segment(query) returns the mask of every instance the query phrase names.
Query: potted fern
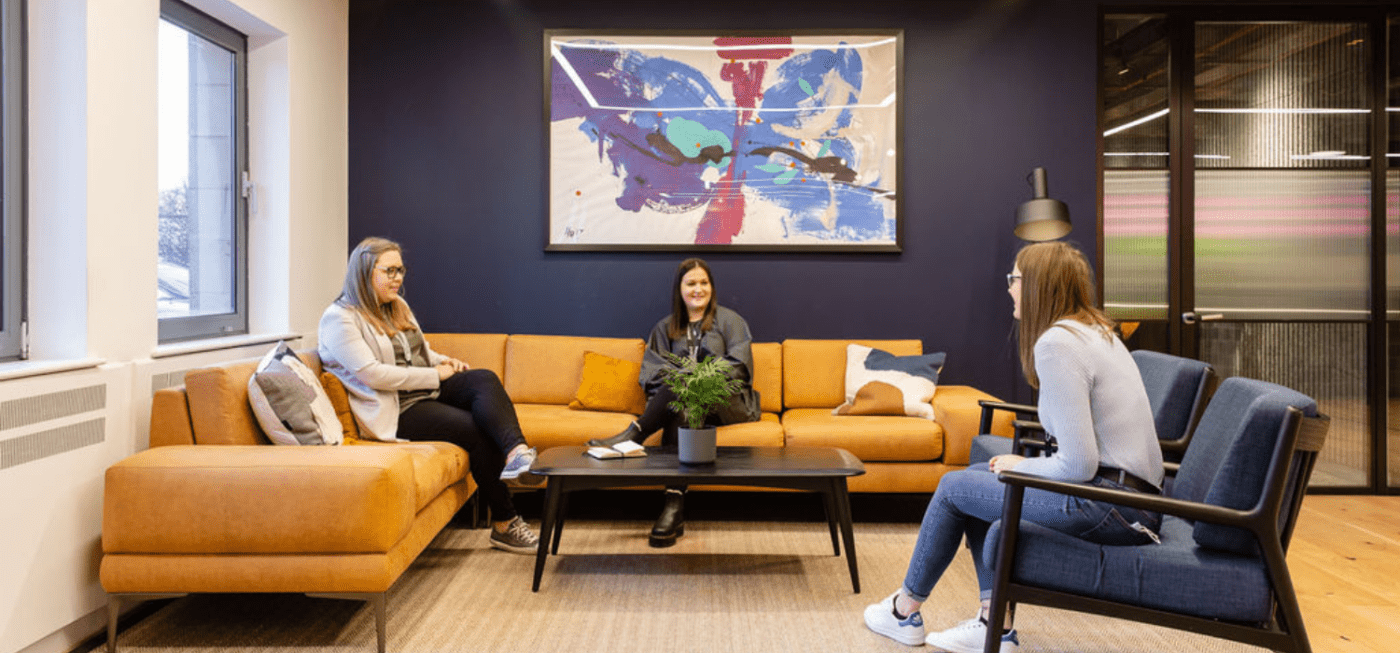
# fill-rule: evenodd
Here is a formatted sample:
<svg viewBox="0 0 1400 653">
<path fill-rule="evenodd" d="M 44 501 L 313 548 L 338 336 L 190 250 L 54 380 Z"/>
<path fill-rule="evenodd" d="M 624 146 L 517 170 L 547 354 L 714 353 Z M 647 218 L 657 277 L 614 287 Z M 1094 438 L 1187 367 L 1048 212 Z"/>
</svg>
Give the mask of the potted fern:
<svg viewBox="0 0 1400 653">
<path fill-rule="evenodd" d="M 680 463 L 689 464 L 713 463 L 716 451 L 715 427 L 705 427 L 706 417 L 716 408 L 722 405 L 733 395 L 742 389 L 742 382 L 728 376 L 733 365 L 721 358 L 709 356 L 699 361 L 667 353 L 667 357 L 677 367 L 667 373 L 663 381 L 677 397 L 668 406 L 681 415 L 687 427 L 678 428 L 678 449 Z"/>
</svg>

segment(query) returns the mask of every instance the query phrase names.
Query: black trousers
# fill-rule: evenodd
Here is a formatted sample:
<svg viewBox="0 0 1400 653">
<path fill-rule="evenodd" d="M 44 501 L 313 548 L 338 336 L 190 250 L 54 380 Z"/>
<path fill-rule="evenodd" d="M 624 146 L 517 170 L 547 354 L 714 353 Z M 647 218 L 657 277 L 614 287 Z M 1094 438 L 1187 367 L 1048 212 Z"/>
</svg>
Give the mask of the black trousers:
<svg viewBox="0 0 1400 653">
<path fill-rule="evenodd" d="M 525 442 L 514 407 L 496 374 L 490 370 L 474 369 L 457 373 L 442 381 L 437 399 L 419 401 L 399 415 L 398 437 L 415 441 L 429 440 L 450 442 L 466 449 L 471 474 L 491 511 L 493 521 L 511 520 L 518 514 L 511 499 L 509 490 L 499 477 L 505 463 L 505 454 Z"/>
</svg>

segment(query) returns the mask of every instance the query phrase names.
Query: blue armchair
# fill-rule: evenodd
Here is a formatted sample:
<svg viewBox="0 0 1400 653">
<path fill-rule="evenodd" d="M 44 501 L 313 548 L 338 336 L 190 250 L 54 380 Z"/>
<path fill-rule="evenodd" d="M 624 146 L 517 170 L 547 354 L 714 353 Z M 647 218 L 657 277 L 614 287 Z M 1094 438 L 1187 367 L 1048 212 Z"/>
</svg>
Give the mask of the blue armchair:
<svg viewBox="0 0 1400 653">
<path fill-rule="evenodd" d="M 997 561 L 989 624 L 1002 624 L 1006 611 L 1017 603 L 1041 604 L 1197 632 L 1280 651 L 1311 651 L 1284 556 L 1312 470 L 1330 424 L 1309 397 L 1278 385 L 1239 377 L 1222 382 L 1202 417 L 1176 477 L 1165 496 L 1110 490 L 1083 484 L 1059 482 L 1014 472 L 1000 474 L 1007 487 L 1002 521 L 993 524 L 986 542 L 986 559 Z M 1029 487 L 1162 512 L 1161 543 L 1138 546 L 1102 546 L 1020 520 L 1021 499 Z M 986 651 L 998 651 L 1000 628 L 990 628 Z"/>
<path fill-rule="evenodd" d="M 1212 366 L 1202 361 L 1145 350 L 1138 350 L 1131 353 L 1142 377 L 1152 410 L 1157 434 L 1162 447 L 1164 460 L 1174 466 L 1182 460 L 1195 428 L 1220 380 Z M 987 400 L 979 402 L 982 407 L 982 428 L 971 444 L 970 463 L 987 462 L 993 456 L 1007 453 L 1036 454 L 1053 448 L 1053 441 L 1048 442 L 1035 421 L 1037 410 L 1034 406 Z M 1011 439 L 989 434 L 993 414 L 997 409 L 1015 413 L 1017 432 Z"/>
</svg>

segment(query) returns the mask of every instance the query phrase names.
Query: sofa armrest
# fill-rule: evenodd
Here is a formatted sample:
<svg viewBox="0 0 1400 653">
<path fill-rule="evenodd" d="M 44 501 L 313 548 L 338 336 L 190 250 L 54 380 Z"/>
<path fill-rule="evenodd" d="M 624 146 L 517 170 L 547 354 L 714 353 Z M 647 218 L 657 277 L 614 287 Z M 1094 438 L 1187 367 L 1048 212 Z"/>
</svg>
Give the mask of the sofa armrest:
<svg viewBox="0 0 1400 653">
<path fill-rule="evenodd" d="M 932 401 L 935 417 L 944 430 L 944 446 L 943 463 L 951 465 L 968 465 L 972 438 L 978 435 L 982 411 L 979 400 L 998 400 L 994 396 L 969 386 L 939 386 Z M 995 434 L 1011 437 L 1013 414 L 999 411 L 994 417 L 991 432 Z"/>
<path fill-rule="evenodd" d="M 195 445 L 187 397 L 184 386 L 160 389 L 153 395 L 149 434 L 149 447 L 156 447 L 178 445 Z"/>
</svg>

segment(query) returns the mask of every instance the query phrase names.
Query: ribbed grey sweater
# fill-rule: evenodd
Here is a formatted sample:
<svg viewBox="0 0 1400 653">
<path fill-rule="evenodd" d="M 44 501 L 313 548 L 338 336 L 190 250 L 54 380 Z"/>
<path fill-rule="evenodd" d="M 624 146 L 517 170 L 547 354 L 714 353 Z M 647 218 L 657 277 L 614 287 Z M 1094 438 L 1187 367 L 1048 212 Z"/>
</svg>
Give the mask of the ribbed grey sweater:
<svg viewBox="0 0 1400 653">
<path fill-rule="evenodd" d="M 1068 319 L 1057 322 L 1038 339 L 1034 347 L 1035 367 L 1040 382 L 1039 417 L 1047 432 L 1057 438 L 1058 450 L 1053 456 L 1027 459 L 1016 466 L 1014 470 L 1065 481 L 1085 481 L 1093 478 L 1100 464 L 1125 470 L 1160 487 L 1163 477 L 1163 463 L 1150 406 L 1138 368 L 1125 346 L 1116 336 L 1101 329 Z"/>
</svg>

